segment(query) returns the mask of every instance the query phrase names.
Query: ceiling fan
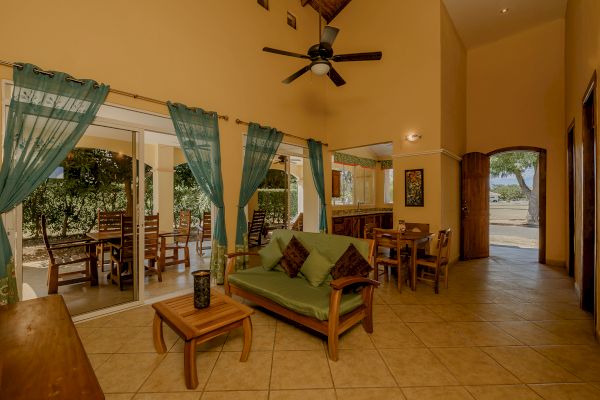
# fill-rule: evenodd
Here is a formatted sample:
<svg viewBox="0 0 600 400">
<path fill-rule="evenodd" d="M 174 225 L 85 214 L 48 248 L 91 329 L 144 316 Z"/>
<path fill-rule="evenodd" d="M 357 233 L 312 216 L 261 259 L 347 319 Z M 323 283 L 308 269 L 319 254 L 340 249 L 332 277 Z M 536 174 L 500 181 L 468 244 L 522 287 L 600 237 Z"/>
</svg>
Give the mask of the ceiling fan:
<svg viewBox="0 0 600 400">
<path fill-rule="evenodd" d="M 306 66 L 282 81 L 282 83 L 289 84 L 309 70 L 316 75 L 323 75 L 327 74 L 336 86 L 343 86 L 346 82 L 332 66 L 331 61 L 336 62 L 361 61 L 380 60 L 382 57 L 382 51 L 372 52 L 356 53 L 335 55 L 332 46 L 335 39 L 340 29 L 330 26 L 325 26 L 322 32 L 319 25 L 320 38 L 320 42 L 308 48 L 307 55 L 267 47 L 263 47 L 263 51 L 282 55 L 311 60 L 310 64 Z"/>
</svg>

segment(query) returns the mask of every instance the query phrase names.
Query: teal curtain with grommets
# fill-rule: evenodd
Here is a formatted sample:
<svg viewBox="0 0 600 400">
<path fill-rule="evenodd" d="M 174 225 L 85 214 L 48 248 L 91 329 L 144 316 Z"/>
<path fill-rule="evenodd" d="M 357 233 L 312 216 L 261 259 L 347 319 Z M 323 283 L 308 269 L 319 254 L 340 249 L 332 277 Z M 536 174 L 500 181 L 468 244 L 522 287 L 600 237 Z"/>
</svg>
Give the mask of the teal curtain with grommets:
<svg viewBox="0 0 600 400">
<path fill-rule="evenodd" d="M 248 250 L 247 232 L 248 228 L 245 207 L 248 203 L 259 186 L 264 180 L 267 174 L 277 150 L 283 138 L 283 134 L 275 129 L 268 127 L 262 127 L 255 123 L 250 123 L 246 140 L 242 175 L 238 206 L 236 238 L 236 252 L 243 252 Z M 237 257 L 236 262 L 236 268 L 245 268 L 247 257 Z"/>
<path fill-rule="evenodd" d="M 220 138 L 217 112 L 207 112 L 199 108 L 190 108 L 184 105 L 167 102 L 168 107 L 178 139 L 190 168 L 201 190 L 209 197 L 216 209 L 215 218 L 215 224 L 212 241 L 211 262 L 211 270 L 214 278 L 218 284 L 223 284 L 226 259 L 227 239 L 226 233 L 221 165 Z"/>
<path fill-rule="evenodd" d="M 7 118 L 0 172 L 0 214 L 8 212 L 21 202 L 56 169 L 81 138 L 104 102 L 109 90 L 107 85 L 99 84 L 92 80 L 78 80 L 64 73 L 52 71 L 46 72 L 31 64 L 19 64 L 14 67 L 13 75 L 14 87 Z M 0 304 L 8 304 L 18 301 L 18 296 L 12 251 L 7 233 L 0 218 Z"/>
</svg>

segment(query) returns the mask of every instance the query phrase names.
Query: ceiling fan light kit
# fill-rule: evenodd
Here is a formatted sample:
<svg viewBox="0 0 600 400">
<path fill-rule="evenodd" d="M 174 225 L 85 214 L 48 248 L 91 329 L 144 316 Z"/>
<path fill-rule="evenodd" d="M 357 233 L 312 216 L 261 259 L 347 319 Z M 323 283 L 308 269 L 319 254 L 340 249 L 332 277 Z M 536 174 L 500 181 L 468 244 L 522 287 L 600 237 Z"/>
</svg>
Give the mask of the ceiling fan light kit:
<svg viewBox="0 0 600 400">
<path fill-rule="evenodd" d="M 326 25 L 321 33 L 320 42 L 308 48 L 307 55 L 267 47 L 263 47 L 263 51 L 286 56 L 310 60 L 312 62 L 281 82 L 287 85 L 310 70 L 314 74 L 318 76 L 327 75 L 333 82 L 337 86 L 341 86 L 346 83 L 332 65 L 330 61 L 337 62 L 362 61 L 381 60 L 382 56 L 382 52 L 372 52 L 335 55 L 332 46 L 340 29 Z"/>
<path fill-rule="evenodd" d="M 331 69 L 331 65 L 328 61 L 324 61 L 320 60 L 322 61 L 317 61 L 313 63 L 312 63 L 310 68 L 312 73 L 318 76 L 324 75 L 328 73 Z"/>
</svg>

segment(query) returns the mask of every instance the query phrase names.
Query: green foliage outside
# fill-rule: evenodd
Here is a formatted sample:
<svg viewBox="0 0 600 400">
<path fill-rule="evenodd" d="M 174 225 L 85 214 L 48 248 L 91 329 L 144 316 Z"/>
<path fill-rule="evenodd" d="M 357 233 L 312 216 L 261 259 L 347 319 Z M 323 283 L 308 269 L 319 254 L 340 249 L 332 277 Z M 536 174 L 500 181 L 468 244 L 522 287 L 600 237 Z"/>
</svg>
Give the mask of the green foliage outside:
<svg viewBox="0 0 600 400">
<path fill-rule="evenodd" d="M 210 199 L 201 191 L 187 163 L 176 165 L 174 176 L 174 211 L 176 224 L 179 224 L 179 212 L 183 210 L 191 210 L 192 222 L 192 226 L 198 226 L 205 211 L 210 211 L 211 203 Z"/>
<path fill-rule="evenodd" d="M 133 210 L 133 195 L 131 191 L 132 161 L 130 157 L 104 150 L 79 148 L 73 150 L 61 164 L 63 171 L 63 179 L 48 179 L 23 201 L 23 229 L 25 237 L 41 238 L 41 227 L 39 222 L 42 215 L 46 215 L 48 229 L 50 235 L 63 237 L 84 234 L 94 229 L 97 225 L 97 210 L 114 211 Z M 175 166 L 174 185 L 174 213 L 177 221 L 180 210 L 192 209 L 193 223 L 197 224 L 204 211 L 210 209 L 210 201 L 199 189 L 187 164 Z M 153 209 L 153 188 L 151 167 L 145 166 L 145 206 L 147 214 L 151 214 Z"/>
<path fill-rule="evenodd" d="M 536 225 L 539 221 L 538 176 L 538 153 L 533 151 L 509 151 L 492 155 L 490 158 L 490 175 L 493 177 L 506 177 L 514 175 L 524 196 L 529 201 L 527 219 L 528 223 Z M 527 185 L 523 176 L 524 172 L 529 168 L 534 168 L 534 175 L 533 184 L 531 188 Z"/>
<path fill-rule="evenodd" d="M 52 235 L 64 236 L 89 232 L 97 223 L 97 209 L 111 211 L 132 209 L 132 192 L 125 187 L 131 187 L 132 167 L 131 158 L 104 150 L 92 149 L 74 149 L 61 164 L 63 171 L 63 179 L 49 179 L 37 188 L 23 203 L 23 228 L 25 236 L 38 238 L 41 234 L 41 227 L 39 222 L 42 215 L 46 215 L 48 228 Z"/>
<path fill-rule="evenodd" d="M 288 191 L 286 190 L 287 184 L 287 175 L 284 171 L 270 169 L 267 176 L 258 189 L 258 209 L 266 211 L 266 215 L 265 219 L 268 224 L 273 225 L 285 224 L 288 220 L 287 216 L 288 212 Z M 290 221 L 298 215 L 298 185 L 296 177 L 292 175 L 290 181 Z"/>
<path fill-rule="evenodd" d="M 498 194 L 501 201 L 512 201 L 521 200 L 525 199 L 525 195 L 524 195 L 522 190 L 519 185 L 513 184 L 511 185 L 495 185 L 492 189 L 492 191 Z"/>
</svg>

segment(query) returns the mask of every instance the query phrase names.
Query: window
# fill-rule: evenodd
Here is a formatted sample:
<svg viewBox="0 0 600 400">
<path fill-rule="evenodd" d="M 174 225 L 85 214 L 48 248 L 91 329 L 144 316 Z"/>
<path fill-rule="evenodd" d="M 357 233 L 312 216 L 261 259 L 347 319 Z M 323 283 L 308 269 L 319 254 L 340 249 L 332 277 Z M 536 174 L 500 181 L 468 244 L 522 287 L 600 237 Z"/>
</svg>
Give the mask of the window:
<svg viewBox="0 0 600 400">
<path fill-rule="evenodd" d="M 393 188 L 394 170 L 392 169 L 385 169 L 384 172 L 384 183 L 383 187 L 384 191 L 384 203 L 389 204 L 393 203 Z"/>
<path fill-rule="evenodd" d="M 341 175 L 341 197 L 331 199 L 333 205 L 343 205 L 364 204 L 374 204 L 374 192 L 375 188 L 374 175 L 374 170 L 370 168 L 366 168 L 359 166 L 354 166 L 337 163 L 332 163 L 332 169 L 340 171 Z"/>
</svg>

